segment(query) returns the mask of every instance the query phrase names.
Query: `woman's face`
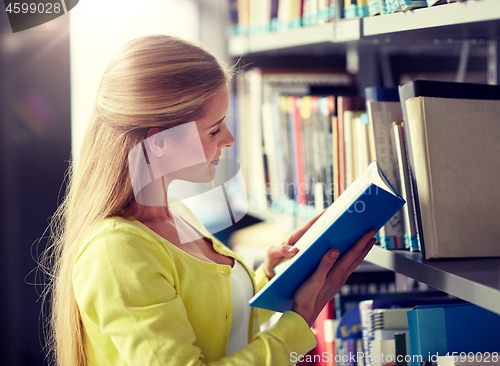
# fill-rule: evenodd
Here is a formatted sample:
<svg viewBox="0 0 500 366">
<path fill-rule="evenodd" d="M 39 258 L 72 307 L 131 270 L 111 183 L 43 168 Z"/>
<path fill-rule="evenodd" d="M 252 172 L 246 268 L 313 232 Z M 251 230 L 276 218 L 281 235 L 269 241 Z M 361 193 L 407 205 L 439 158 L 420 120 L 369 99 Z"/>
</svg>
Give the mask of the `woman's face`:
<svg viewBox="0 0 500 366">
<path fill-rule="evenodd" d="M 187 123 L 164 130 L 154 128 L 150 130 L 144 143 L 149 162 L 149 168 L 144 167 L 140 168 L 139 161 L 147 162 L 137 158 L 130 158 L 131 176 L 132 181 L 137 186 L 134 192 L 140 190 L 151 182 L 163 177 L 170 181 L 176 179 L 199 183 L 208 183 L 214 179 L 218 162 L 223 148 L 232 146 L 235 142 L 234 138 L 227 128 L 224 120 L 228 109 L 228 91 L 225 85 L 209 100 L 205 115 L 195 121 Z M 142 150 L 138 144 L 139 148 L 134 148 L 133 153 L 142 154 Z"/>
<path fill-rule="evenodd" d="M 218 163 L 223 148 L 233 146 L 235 139 L 226 126 L 225 120 L 228 109 L 229 97 L 227 86 L 223 85 L 210 101 L 206 112 L 205 116 L 196 120 L 196 125 L 207 162 L 213 174 L 215 174 L 215 168 Z"/>
</svg>

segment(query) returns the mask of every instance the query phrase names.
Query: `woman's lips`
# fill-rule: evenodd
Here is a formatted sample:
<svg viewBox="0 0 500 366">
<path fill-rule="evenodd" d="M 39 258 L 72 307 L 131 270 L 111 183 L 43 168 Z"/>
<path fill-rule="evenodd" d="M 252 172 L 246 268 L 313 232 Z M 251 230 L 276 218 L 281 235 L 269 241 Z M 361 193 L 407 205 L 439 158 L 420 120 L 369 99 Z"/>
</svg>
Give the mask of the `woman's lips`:
<svg viewBox="0 0 500 366">
<path fill-rule="evenodd" d="M 219 159 L 215 159 L 211 161 L 211 164 L 216 165 L 220 164 L 219 163 Z"/>
</svg>

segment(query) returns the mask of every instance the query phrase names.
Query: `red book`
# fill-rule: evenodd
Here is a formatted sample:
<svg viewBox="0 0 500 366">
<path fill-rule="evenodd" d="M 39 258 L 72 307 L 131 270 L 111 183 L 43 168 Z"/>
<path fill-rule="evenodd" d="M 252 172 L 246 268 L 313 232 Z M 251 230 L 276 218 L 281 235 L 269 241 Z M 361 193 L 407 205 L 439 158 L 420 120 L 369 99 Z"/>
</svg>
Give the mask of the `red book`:
<svg viewBox="0 0 500 366">
<path fill-rule="evenodd" d="M 335 304 L 333 298 L 323 309 L 317 318 L 314 324 L 314 328 L 317 341 L 317 345 L 315 349 L 315 354 L 320 356 L 321 361 L 316 363 L 319 366 L 330 365 L 334 365 L 335 363 L 330 361 L 335 360 L 335 343 L 333 339 L 329 336 L 334 330 L 325 330 L 325 326 L 329 326 L 332 324 L 328 324 L 331 320 L 335 318 Z"/>
</svg>

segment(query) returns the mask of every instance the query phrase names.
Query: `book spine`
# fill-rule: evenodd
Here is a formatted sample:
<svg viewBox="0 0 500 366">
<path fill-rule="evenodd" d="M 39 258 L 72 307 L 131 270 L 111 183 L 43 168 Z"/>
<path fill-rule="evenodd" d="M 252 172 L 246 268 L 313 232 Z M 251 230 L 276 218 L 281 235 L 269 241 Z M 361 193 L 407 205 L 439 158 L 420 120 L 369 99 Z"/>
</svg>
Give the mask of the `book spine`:
<svg viewBox="0 0 500 366">
<path fill-rule="evenodd" d="M 416 229 L 413 201 L 411 195 L 411 183 L 409 175 L 408 163 L 407 159 L 406 146 L 403 123 L 401 122 L 395 122 L 393 125 L 393 133 L 395 144 L 399 170 L 401 185 L 401 196 L 407 202 L 403 209 L 405 228 L 404 240 L 406 248 L 412 251 L 420 251 L 420 245 Z"/>
<path fill-rule="evenodd" d="M 355 358 L 356 356 L 356 339 L 352 338 L 350 338 L 344 340 L 345 351 L 347 362 L 346 361 L 346 366 L 356 366 Z"/>
<path fill-rule="evenodd" d="M 338 131 L 337 129 L 338 155 L 338 195 L 342 194 L 346 187 L 345 174 L 345 150 L 344 127 L 344 113 L 350 106 L 350 102 L 348 97 L 338 97 L 338 118 L 337 123 Z"/>
<path fill-rule="evenodd" d="M 425 232 L 425 255 L 426 259 L 438 257 L 438 251 L 434 244 L 437 244 L 437 229 L 435 225 L 433 197 L 430 168 L 428 164 L 428 157 L 426 156 L 427 148 L 427 138 L 426 123 L 424 111 L 425 107 L 423 98 L 418 97 L 407 101 L 408 124 L 411 136 L 414 161 L 414 170 L 416 186 L 418 187 L 418 192 L 426 192 L 426 197 L 425 201 L 420 200 L 420 218 L 423 231 L 419 232 L 420 240 Z"/>
</svg>

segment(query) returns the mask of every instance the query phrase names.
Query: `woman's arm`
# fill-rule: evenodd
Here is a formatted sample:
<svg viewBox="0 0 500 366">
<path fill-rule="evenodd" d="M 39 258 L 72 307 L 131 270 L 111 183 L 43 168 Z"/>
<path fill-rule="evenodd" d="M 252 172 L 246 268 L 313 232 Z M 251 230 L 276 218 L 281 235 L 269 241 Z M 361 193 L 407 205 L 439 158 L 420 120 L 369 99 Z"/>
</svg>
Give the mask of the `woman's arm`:
<svg viewBox="0 0 500 366">
<path fill-rule="evenodd" d="M 251 343 L 228 357 L 221 357 L 217 360 L 210 360 L 196 344 L 195 332 L 184 303 L 176 287 L 178 274 L 172 259 L 161 245 L 129 233 L 108 230 L 97 236 L 76 260 L 73 275 L 76 298 L 87 334 L 86 343 L 88 355 L 98 364 L 111 363 L 118 360 L 131 366 L 166 365 L 282 365 L 293 364 L 290 353 L 304 354 L 314 347 L 316 340 L 304 318 L 295 312 L 287 312 L 277 323 L 267 330 L 256 335 Z M 221 340 L 221 335 L 215 330 L 207 329 L 213 339 Z M 199 306 L 205 306 L 211 299 L 199 298 Z"/>
</svg>

